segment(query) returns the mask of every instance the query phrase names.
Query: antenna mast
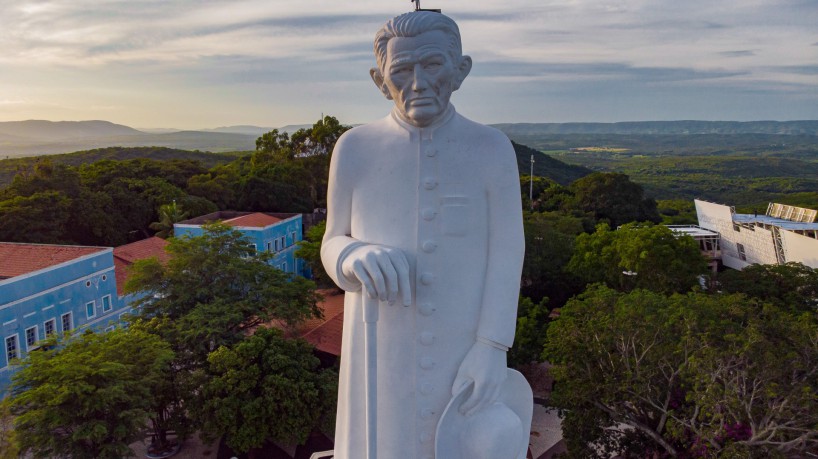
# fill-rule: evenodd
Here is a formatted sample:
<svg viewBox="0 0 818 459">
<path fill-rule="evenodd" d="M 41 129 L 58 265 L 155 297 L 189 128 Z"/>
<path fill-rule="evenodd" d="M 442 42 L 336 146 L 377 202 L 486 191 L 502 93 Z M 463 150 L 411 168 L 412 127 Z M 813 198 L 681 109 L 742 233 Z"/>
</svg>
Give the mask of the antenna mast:
<svg viewBox="0 0 818 459">
<path fill-rule="evenodd" d="M 420 0 L 409 0 L 413 3 L 415 3 L 415 11 L 429 11 L 434 12 L 441 13 L 441 9 L 422 9 L 420 5 Z"/>
</svg>

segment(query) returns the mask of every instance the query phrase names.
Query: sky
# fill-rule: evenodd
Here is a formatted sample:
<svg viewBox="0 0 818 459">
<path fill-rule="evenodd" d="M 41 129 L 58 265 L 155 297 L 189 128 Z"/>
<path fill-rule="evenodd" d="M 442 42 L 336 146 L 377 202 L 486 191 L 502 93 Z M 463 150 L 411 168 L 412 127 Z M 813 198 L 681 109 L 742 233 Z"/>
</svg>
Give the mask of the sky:
<svg viewBox="0 0 818 459">
<path fill-rule="evenodd" d="M 373 35 L 388 18 L 413 9 L 409 0 L 22 0 L 0 0 L 0 121 L 32 119 L 63 120 L 102 119 L 135 127 L 193 129 L 245 124 L 269 127 L 315 122 L 325 113 L 349 124 L 370 122 L 385 115 L 391 106 L 373 84 L 367 72 L 375 64 L 372 49 Z M 473 71 L 452 99 L 460 113 L 482 123 L 519 122 L 602 122 L 687 119 L 740 121 L 818 119 L 818 0 L 422 0 L 423 8 L 440 8 L 460 25 L 464 52 L 474 59 Z"/>
</svg>

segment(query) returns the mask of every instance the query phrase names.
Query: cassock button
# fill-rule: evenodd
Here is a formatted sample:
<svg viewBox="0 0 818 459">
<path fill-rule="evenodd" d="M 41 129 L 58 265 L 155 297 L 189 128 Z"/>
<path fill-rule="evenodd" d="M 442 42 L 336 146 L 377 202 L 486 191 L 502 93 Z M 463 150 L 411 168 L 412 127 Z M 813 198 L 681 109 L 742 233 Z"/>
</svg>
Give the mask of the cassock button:
<svg viewBox="0 0 818 459">
<path fill-rule="evenodd" d="M 436 213 L 435 209 L 431 208 L 424 208 L 421 212 L 422 218 L 427 221 L 430 221 L 434 219 L 436 215 Z"/>
<path fill-rule="evenodd" d="M 425 444 L 430 442 L 432 437 L 430 433 L 426 432 L 420 433 L 419 440 L 421 444 Z"/>
<path fill-rule="evenodd" d="M 421 274 L 420 280 L 423 285 L 431 285 L 435 278 L 434 274 L 433 274 L 429 272 L 425 272 Z"/>
<path fill-rule="evenodd" d="M 424 316 L 431 316 L 436 310 L 436 309 L 432 304 L 428 303 L 422 303 L 419 307 L 419 312 Z"/>
<path fill-rule="evenodd" d="M 438 152 L 437 149 L 436 149 L 432 147 L 427 147 L 425 150 L 425 155 L 428 157 L 434 157 L 436 156 Z"/>
<path fill-rule="evenodd" d="M 423 187 L 427 190 L 432 190 L 436 187 L 438 183 L 436 179 L 430 177 L 423 179 Z"/>
<path fill-rule="evenodd" d="M 420 390 L 421 394 L 426 395 L 432 394 L 433 388 L 432 384 L 428 382 L 425 382 L 420 385 Z"/>
<path fill-rule="evenodd" d="M 420 364 L 419 364 L 421 368 L 427 370 L 432 369 L 435 365 L 435 364 L 434 360 L 430 357 L 422 357 L 420 360 Z"/>
<path fill-rule="evenodd" d="M 421 332 L 420 335 L 420 340 L 421 344 L 428 346 L 434 344 L 435 340 L 435 336 L 430 332 Z"/>
<path fill-rule="evenodd" d="M 423 242 L 421 246 L 423 251 L 427 253 L 431 253 L 435 251 L 438 244 L 434 241 L 428 240 Z"/>
</svg>

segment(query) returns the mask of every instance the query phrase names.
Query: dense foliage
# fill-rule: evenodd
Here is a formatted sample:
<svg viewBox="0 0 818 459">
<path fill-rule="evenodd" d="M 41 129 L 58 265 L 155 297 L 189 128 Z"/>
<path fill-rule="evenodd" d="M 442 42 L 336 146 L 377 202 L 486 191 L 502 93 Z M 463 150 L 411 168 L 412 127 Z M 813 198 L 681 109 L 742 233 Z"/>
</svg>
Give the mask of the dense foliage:
<svg viewBox="0 0 818 459">
<path fill-rule="evenodd" d="M 706 265 L 697 242 L 690 236 L 678 237 L 665 226 L 640 223 L 628 223 L 613 232 L 606 224 L 599 225 L 594 233 L 580 235 L 576 238 L 574 253 L 567 267 L 568 271 L 587 283 L 602 282 L 613 288 L 623 291 L 629 291 L 638 288 L 648 289 L 665 293 L 686 292 L 698 284 L 698 277 L 706 272 Z"/>
<path fill-rule="evenodd" d="M 331 152 L 337 138 L 349 128 L 340 124 L 334 117 L 326 116 L 307 129 L 300 129 L 291 136 L 274 131 L 259 137 L 255 153 L 236 157 L 212 154 L 213 161 L 204 153 L 151 148 L 121 149 L 105 149 L 33 160 L 19 159 L 1 165 L 17 167 L 9 185 L 0 190 L 0 240 L 12 242 L 63 243 L 103 246 L 115 246 L 146 238 L 158 232 L 161 238 L 168 236 L 174 222 L 183 217 L 189 218 L 220 210 L 283 212 L 311 212 L 315 207 L 326 207 L 326 187 Z M 126 157 L 137 152 L 147 157 L 116 160 L 107 157 Z M 161 157 L 161 153 L 190 159 L 146 159 Z M 78 162 L 83 158 L 98 159 L 88 163 Z"/>
<path fill-rule="evenodd" d="M 818 334 L 815 315 L 794 316 L 773 305 L 739 295 L 677 294 L 670 296 L 639 289 L 626 294 L 597 285 L 569 302 L 562 310 L 560 318 L 550 324 L 544 354 L 555 366 L 553 373 L 557 381 L 551 400 L 564 410 L 563 430 L 569 449 L 568 457 L 584 458 L 605 457 L 620 451 L 640 457 L 801 457 L 818 452 Z"/>
<path fill-rule="evenodd" d="M 333 369 L 322 370 L 309 344 L 303 341 L 284 338 L 279 330 L 272 329 L 260 329 L 252 336 L 231 347 L 223 346 L 208 355 L 208 365 L 204 371 L 209 379 L 203 386 L 199 405 L 193 408 L 202 423 L 203 431 L 217 436 L 224 435 L 225 441 L 235 452 L 246 452 L 259 447 L 268 441 L 284 444 L 303 444 L 312 430 L 334 414 L 337 390 L 337 374 Z"/>
<path fill-rule="evenodd" d="M 152 397 L 172 371 L 170 365 L 174 355 L 169 346 L 155 335 L 131 330 L 116 330 L 105 334 L 88 333 L 58 344 L 53 338 L 47 349 L 30 352 L 20 371 L 14 375 L 12 409 L 17 415 L 15 422 L 16 440 L 21 450 L 36 458 L 69 457 L 77 459 L 117 459 L 131 455 L 129 444 L 142 439 L 142 433 L 151 415 Z"/>
<path fill-rule="evenodd" d="M 268 263 L 272 253 L 257 252 L 237 230 L 219 223 L 204 226 L 204 236 L 171 239 L 166 249 L 172 258 L 164 265 L 155 259 L 140 260 L 133 265 L 126 291 L 138 295 L 139 320 L 131 326 L 162 337 L 177 354 L 173 364 L 177 371 L 167 380 L 155 403 L 154 427 L 161 442 L 165 442 L 167 431 L 172 429 L 182 434 L 204 427 L 214 435 L 259 427 L 241 424 L 254 421 L 252 416 L 219 418 L 218 423 L 210 418 L 213 410 L 226 408 L 209 405 L 207 398 L 213 395 L 206 390 L 221 373 L 213 369 L 212 353 L 221 348 L 238 349 L 258 327 L 270 326 L 274 322 L 284 327 L 290 327 L 305 319 L 319 315 L 314 283 L 303 278 L 286 274 Z M 310 413 L 300 413 L 296 415 L 314 419 Z M 289 352 L 287 345 L 281 345 L 279 349 Z M 236 445 L 248 445 L 246 438 Z M 286 417 L 279 422 L 291 422 Z"/>
</svg>

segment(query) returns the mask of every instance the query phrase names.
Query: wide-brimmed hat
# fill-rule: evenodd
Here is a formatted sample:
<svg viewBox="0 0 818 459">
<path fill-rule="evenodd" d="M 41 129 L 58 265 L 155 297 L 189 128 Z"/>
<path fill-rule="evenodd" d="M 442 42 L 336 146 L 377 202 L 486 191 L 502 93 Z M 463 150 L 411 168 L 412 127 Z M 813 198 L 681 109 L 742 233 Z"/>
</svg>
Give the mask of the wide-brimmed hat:
<svg viewBox="0 0 818 459">
<path fill-rule="evenodd" d="M 461 414 L 459 408 L 473 391 L 473 382 L 466 385 L 452 398 L 446 407 L 437 425 L 435 447 L 435 459 L 525 459 L 528 450 L 530 429 L 533 412 L 533 395 L 530 386 L 521 373 L 507 368 L 508 374 L 496 403 L 469 416 Z"/>
</svg>

